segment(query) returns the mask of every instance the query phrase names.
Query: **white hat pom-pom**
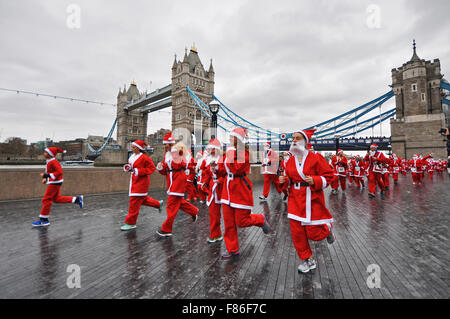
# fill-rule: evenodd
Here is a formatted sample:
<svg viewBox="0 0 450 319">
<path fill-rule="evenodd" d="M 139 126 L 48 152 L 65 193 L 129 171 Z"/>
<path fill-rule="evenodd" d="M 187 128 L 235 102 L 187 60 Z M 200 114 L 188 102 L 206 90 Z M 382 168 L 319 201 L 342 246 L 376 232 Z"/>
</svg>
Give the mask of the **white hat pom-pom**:
<svg viewBox="0 0 450 319">
<path fill-rule="evenodd" d="M 67 153 L 66 149 L 65 151 L 64 149 L 63 153 Z"/>
</svg>

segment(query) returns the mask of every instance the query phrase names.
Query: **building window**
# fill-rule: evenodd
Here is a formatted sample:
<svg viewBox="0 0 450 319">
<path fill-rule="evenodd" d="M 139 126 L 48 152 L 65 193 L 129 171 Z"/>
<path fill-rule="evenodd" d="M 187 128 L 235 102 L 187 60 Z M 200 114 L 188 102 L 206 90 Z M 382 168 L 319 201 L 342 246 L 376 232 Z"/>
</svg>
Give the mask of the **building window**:
<svg viewBox="0 0 450 319">
<path fill-rule="evenodd" d="M 411 91 L 413 92 L 417 92 L 417 84 L 412 84 L 411 87 Z"/>
<path fill-rule="evenodd" d="M 425 94 L 426 93 L 421 93 L 421 99 L 424 103 L 426 97 Z"/>
</svg>

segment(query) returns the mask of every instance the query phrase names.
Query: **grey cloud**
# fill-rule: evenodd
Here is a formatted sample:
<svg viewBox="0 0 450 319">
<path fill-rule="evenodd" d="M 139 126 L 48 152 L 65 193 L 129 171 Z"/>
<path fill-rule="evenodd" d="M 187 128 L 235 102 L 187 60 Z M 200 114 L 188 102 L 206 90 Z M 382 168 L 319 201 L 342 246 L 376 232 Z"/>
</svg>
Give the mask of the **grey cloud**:
<svg viewBox="0 0 450 319">
<path fill-rule="evenodd" d="M 239 114 L 263 127 L 279 127 L 287 131 L 315 124 L 362 104 L 388 91 L 391 69 L 400 66 L 412 56 L 411 41 L 417 39 L 419 57 L 429 59 L 440 58 L 444 73 L 448 73 L 450 62 L 450 50 L 446 34 L 450 27 L 446 14 L 450 6 L 448 1 L 284 1 L 132 1 L 28 1 L 3 1 L 0 5 L 0 35 L 3 41 L 0 53 L 0 86 L 116 103 L 117 90 L 135 79 L 140 90 L 153 89 L 169 84 L 174 53 L 182 60 L 185 48 L 195 42 L 203 65 L 207 68 L 212 57 L 216 74 L 216 95 Z M 0 92 L 0 128 L 4 129 L 2 139 L 13 134 L 36 141 L 44 134 L 55 134 L 55 139 L 86 137 L 88 133 L 106 135 L 114 119 L 114 110 L 110 108 Z M 73 31 L 66 27 L 66 8 L 72 2 L 81 6 L 81 28 Z M 382 29 L 368 29 L 366 8 L 371 2 L 381 7 Z M 170 124 L 168 114 L 158 114 L 149 122 L 149 132 L 160 128 L 157 118 L 165 119 L 167 128 Z"/>
</svg>

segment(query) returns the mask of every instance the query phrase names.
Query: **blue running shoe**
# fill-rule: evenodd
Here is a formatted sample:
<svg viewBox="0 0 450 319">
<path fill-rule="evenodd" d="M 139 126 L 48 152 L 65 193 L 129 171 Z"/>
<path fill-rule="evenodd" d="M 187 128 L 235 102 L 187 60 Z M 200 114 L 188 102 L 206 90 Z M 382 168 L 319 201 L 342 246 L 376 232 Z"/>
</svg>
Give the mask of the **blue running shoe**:
<svg viewBox="0 0 450 319">
<path fill-rule="evenodd" d="M 42 227 L 49 226 L 50 224 L 50 223 L 47 219 L 46 221 L 40 220 L 39 220 L 37 221 L 32 223 L 32 226 L 35 227 Z"/>
<path fill-rule="evenodd" d="M 76 199 L 75 203 L 77 203 L 81 209 L 82 207 L 83 209 L 84 203 L 83 198 L 84 198 L 82 194 L 81 196 L 77 196 Z"/>
</svg>

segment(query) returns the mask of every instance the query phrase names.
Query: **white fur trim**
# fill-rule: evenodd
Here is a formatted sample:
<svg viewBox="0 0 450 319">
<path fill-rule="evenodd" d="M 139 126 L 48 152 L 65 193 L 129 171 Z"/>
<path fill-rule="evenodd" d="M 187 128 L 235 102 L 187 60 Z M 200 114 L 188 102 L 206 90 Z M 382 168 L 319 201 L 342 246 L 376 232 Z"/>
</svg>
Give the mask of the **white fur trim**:
<svg viewBox="0 0 450 319">
<path fill-rule="evenodd" d="M 242 142 L 243 142 L 244 144 L 245 140 L 242 136 L 237 133 L 233 132 L 229 133 L 230 136 L 233 136 L 237 138 Z"/>
<path fill-rule="evenodd" d="M 140 149 L 140 150 L 144 150 L 144 148 L 143 148 L 138 144 L 134 142 L 131 144 L 133 145 Z"/>
<path fill-rule="evenodd" d="M 326 179 L 322 176 L 320 176 L 322 180 L 323 186 L 322 184 L 322 189 L 324 189 L 328 186 L 327 185 Z"/>
<path fill-rule="evenodd" d="M 50 148 L 45 148 L 45 152 L 47 152 L 50 156 L 55 157 L 55 155 L 48 149 Z"/>
</svg>

